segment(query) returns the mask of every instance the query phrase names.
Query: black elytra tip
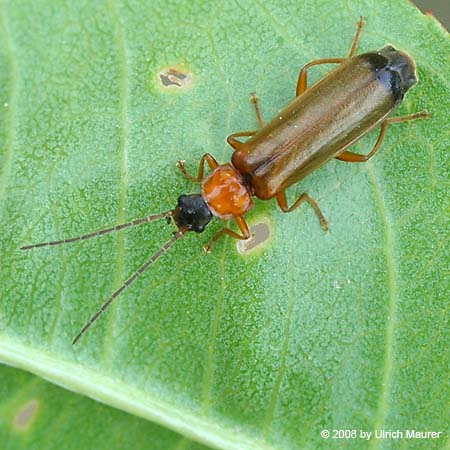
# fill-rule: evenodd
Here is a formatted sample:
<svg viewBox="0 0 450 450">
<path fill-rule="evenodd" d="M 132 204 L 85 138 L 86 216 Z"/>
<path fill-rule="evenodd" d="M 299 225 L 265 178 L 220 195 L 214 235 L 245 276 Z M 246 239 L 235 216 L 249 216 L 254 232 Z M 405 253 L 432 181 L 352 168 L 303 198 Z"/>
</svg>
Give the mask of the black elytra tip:
<svg viewBox="0 0 450 450">
<path fill-rule="evenodd" d="M 378 80 L 390 91 L 397 102 L 401 101 L 407 91 L 418 82 L 415 65 L 410 56 L 404 52 L 396 49 L 391 45 L 386 45 L 377 51 L 364 54 L 360 56 L 368 62 L 375 73 Z"/>
<path fill-rule="evenodd" d="M 408 90 L 418 82 L 415 65 L 411 57 L 404 52 L 397 50 L 392 45 L 387 45 L 371 55 L 371 63 L 377 74 L 377 79 L 387 87 L 392 93 L 396 101 L 400 101 Z"/>
<path fill-rule="evenodd" d="M 392 45 L 388 45 L 379 50 L 379 53 L 387 58 L 388 60 L 387 68 L 392 71 L 396 72 L 399 76 L 400 80 L 400 86 L 403 92 L 404 93 L 418 82 L 418 79 L 416 73 L 416 68 L 414 62 L 410 56 L 404 52 L 396 49 Z"/>
<path fill-rule="evenodd" d="M 173 217 L 178 227 L 185 227 L 192 231 L 199 233 L 203 232 L 205 228 L 211 220 L 213 216 L 207 204 L 200 194 L 193 194 L 189 195 L 181 195 L 178 199 L 178 203 L 173 213 Z"/>
</svg>

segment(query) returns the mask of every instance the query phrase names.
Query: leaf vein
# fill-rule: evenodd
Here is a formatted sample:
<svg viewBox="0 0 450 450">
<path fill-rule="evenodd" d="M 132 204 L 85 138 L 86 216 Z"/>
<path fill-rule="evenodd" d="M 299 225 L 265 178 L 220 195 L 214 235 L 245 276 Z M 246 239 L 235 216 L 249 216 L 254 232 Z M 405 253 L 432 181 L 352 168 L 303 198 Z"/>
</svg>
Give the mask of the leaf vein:
<svg viewBox="0 0 450 450">
<path fill-rule="evenodd" d="M 388 295 L 388 308 L 385 335 L 385 340 L 384 363 L 380 388 L 380 393 L 374 422 L 373 429 L 382 429 L 386 418 L 389 405 L 393 373 L 394 357 L 394 339 L 396 320 L 396 308 L 398 297 L 397 274 L 397 269 L 395 265 L 394 240 L 392 225 L 389 218 L 379 185 L 375 177 L 374 171 L 371 164 L 367 164 L 367 169 L 369 177 L 373 190 L 374 198 L 380 212 L 380 217 L 384 230 L 386 249 L 385 253 L 387 273 Z M 372 448 L 376 448 L 379 444 L 381 440 L 372 440 Z"/>
<path fill-rule="evenodd" d="M 0 29 L 4 29 L 3 34 L 6 52 L 9 58 L 11 70 L 10 75 L 11 86 L 10 88 L 8 101 L 4 104 L 9 107 L 8 122 L 7 129 L 9 130 L 6 137 L 5 148 L 5 152 L 2 163 L 3 169 L 0 173 L 0 199 L 3 199 L 6 191 L 7 180 L 8 180 L 11 170 L 14 151 L 15 131 L 16 127 L 15 122 L 16 105 L 18 92 L 18 85 L 17 81 L 18 77 L 18 65 L 14 50 L 14 45 L 11 32 L 8 26 L 8 21 L 5 16 L 4 11 L 1 15 L 1 25 Z"/>
<path fill-rule="evenodd" d="M 120 79 L 119 104 L 120 133 L 119 142 L 119 152 L 118 152 L 120 171 L 119 203 L 118 206 L 118 223 L 124 223 L 126 218 L 127 191 L 129 178 L 128 167 L 128 146 L 129 124 L 128 108 L 129 92 L 129 77 L 127 49 L 124 30 L 119 17 L 115 0 L 109 0 L 108 4 L 114 26 L 115 43 L 121 67 Z M 117 237 L 117 243 L 118 247 L 116 269 L 115 286 L 119 286 L 122 281 L 124 272 L 125 235 L 119 233 Z M 116 313 L 116 304 L 112 307 L 107 324 L 107 331 L 104 346 L 104 353 L 103 358 L 105 362 L 109 360 L 109 356 L 111 348 L 113 329 L 114 324 L 117 318 Z"/>
</svg>

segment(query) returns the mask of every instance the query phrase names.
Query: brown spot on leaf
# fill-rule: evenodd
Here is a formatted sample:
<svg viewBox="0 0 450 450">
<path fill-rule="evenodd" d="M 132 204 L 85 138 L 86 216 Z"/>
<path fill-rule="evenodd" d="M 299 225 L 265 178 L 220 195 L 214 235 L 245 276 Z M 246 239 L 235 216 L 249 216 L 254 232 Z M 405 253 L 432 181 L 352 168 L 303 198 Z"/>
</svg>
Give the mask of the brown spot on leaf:
<svg viewBox="0 0 450 450">
<path fill-rule="evenodd" d="M 16 414 L 14 418 L 14 427 L 22 431 L 28 429 L 31 424 L 34 420 L 38 409 L 39 404 L 36 399 L 32 399 L 23 405 Z"/>
<path fill-rule="evenodd" d="M 170 68 L 166 68 L 162 70 L 158 73 L 158 77 L 160 82 L 163 87 L 168 88 L 177 88 L 181 89 L 185 88 L 191 84 L 192 78 L 192 74 L 186 71 L 182 71 L 172 67 Z"/>
</svg>

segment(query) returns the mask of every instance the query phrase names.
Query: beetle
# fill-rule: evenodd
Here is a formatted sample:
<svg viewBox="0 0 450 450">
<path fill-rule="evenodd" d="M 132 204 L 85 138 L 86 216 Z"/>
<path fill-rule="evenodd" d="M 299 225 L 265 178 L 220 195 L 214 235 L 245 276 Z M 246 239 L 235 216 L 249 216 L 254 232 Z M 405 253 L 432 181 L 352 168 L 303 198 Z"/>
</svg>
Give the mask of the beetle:
<svg viewBox="0 0 450 450">
<path fill-rule="evenodd" d="M 315 211 L 323 228 L 328 229 L 328 224 L 316 201 L 305 192 L 289 207 L 287 202 L 285 190 L 333 158 L 347 162 L 364 162 L 373 157 L 380 147 L 390 124 L 429 117 L 426 112 L 391 118 L 390 114 L 401 102 L 406 92 L 418 82 L 414 61 L 408 54 L 388 44 L 379 50 L 355 56 L 364 23 L 362 16 L 359 21 L 348 57 L 320 59 L 306 64 L 299 72 L 295 99 L 265 126 L 256 95 L 251 96 L 260 130 L 233 133 L 226 139 L 234 150 L 230 163 L 221 164 L 208 152 L 201 158 L 197 176 L 192 176 L 186 169 L 184 161 L 178 161 L 177 166 L 186 178 L 201 185 L 201 194 L 180 195 L 176 208 L 169 211 L 73 238 L 22 246 L 22 250 L 74 242 L 88 239 L 159 219 L 173 220 L 178 229 L 173 235 L 154 255 L 123 283 L 89 320 L 73 341 L 74 345 L 86 331 L 121 293 L 188 232 L 202 233 L 213 217 L 225 220 L 234 219 L 241 233 L 225 227 L 215 234 L 205 248 L 208 253 L 215 241 L 225 234 L 242 241 L 250 238 L 251 234 L 244 216 L 253 206 L 253 196 L 263 200 L 275 198 L 281 210 L 286 213 L 293 211 L 304 202 L 309 203 Z M 372 150 L 366 155 L 350 152 L 348 148 L 379 124 L 380 133 Z M 307 86 L 307 73 L 310 68 L 322 64 L 339 64 L 336 68 L 309 88 Z M 205 164 L 211 169 L 211 173 L 205 177 Z M 241 137 L 249 137 L 247 141 L 241 142 Z"/>
<path fill-rule="evenodd" d="M 242 131 L 231 135 L 226 139 L 234 150 L 230 164 L 219 165 L 212 155 L 206 153 L 201 160 L 197 178 L 187 174 L 182 161 L 178 163 L 185 176 L 193 181 L 202 183 L 202 195 L 213 214 L 223 220 L 234 219 L 239 227 L 241 235 L 225 227 L 218 232 L 206 247 L 208 252 L 213 242 L 225 233 L 237 239 L 247 239 L 251 236 L 243 215 L 252 208 L 251 195 L 263 200 L 275 198 L 281 210 L 286 213 L 294 210 L 305 201 L 313 207 L 323 228 L 328 229 L 328 224 L 316 201 L 305 192 L 289 207 L 287 203 L 286 189 L 311 173 L 333 158 L 348 162 L 366 162 L 380 149 L 389 124 L 429 117 L 426 111 L 406 116 L 389 118 L 389 114 L 400 104 L 406 92 L 418 82 L 414 61 L 409 55 L 388 45 L 377 51 L 355 56 L 364 21 L 361 16 L 348 58 L 330 58 L 313 61 L 305 65 L 299 73 L 295 99 L 265 126 L 258 104 L 256 94 L 251 95 L 260 129 L 255 131 Z M 366 156 L 351 152 L 346 149 L 357 141 L 380 124 L 380 134 L 372 150 Z M 307 71 L 313 66 L 331 63 L 340 65 L 308 89 L 307 84 Z M 203 178 L 205 161 L 213 171 L 209 177 Z M 245 142 L 240 142 L 239 137 L 251 137 Z"/>
</svg>

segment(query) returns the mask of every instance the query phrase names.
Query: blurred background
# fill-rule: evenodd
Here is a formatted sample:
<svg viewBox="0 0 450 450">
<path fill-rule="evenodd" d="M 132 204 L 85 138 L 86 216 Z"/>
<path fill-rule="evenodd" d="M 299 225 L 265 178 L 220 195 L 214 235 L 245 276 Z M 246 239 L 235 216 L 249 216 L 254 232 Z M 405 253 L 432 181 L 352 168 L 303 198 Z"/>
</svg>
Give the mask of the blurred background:
<svg viewBox="0 0 450 450">
<path fill-rule="evenodd" d="M 423 12 L 430 10 L 434 16 L 438 19 L 443 26 L 448 30 L 450 29 L 450 0 L 413 0 L 413 3 L 417 5 Z"/>
</svg>

